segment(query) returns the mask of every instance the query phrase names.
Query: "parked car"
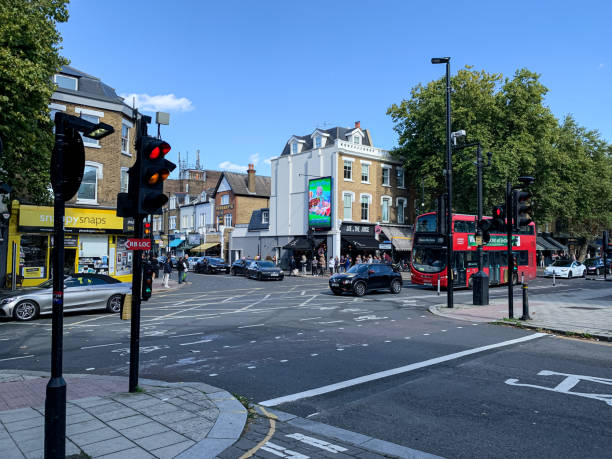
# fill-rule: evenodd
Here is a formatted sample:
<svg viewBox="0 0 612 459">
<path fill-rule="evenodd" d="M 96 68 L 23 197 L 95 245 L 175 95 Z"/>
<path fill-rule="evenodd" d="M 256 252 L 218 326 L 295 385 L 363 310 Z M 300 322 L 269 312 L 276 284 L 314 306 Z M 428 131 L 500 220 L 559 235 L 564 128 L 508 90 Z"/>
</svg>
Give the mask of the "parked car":
<svg viewBox="0 0 612 459">
<path fill-rule="evenodd" d="M 194 271 L 197 264 L 203 257 L 197 257 L 193 256 L 188 258 L 188 270 L 190 271 Z"/>
<path fill-rule="evenodd" d="M 120 312 L 122 302 L 125 295 L 131 293 L 131 283 L 123 283 L 107 275 L 88 273 L 76 273 L 65 277 L 64 284 L 64 311 L 75 311 L 95 309 L 105 309 L 109 312 L 114 313 Z M 0 317 L 13 318 L 20 321 L 26 321 L 34 319 L 41 314 L 48 314 L 52 312 L 52 294 L 53 280 L 49 279 L 36 287 L 8 292 L 0 295 Z"/>
<path fill-rule="evenodd" d="M 197 263 L 195 267 L 195 272 L 200 273 L 211 274 L 223 272 L 222 273 L 230 274 L 230 267 L 223 259 L 215 257 L 205 256 L 200 259 Z"/>
<path fill-rule="evenodd" d="M 232 265 L 230 270 L 231 274 L 235 276 L 238 275 L 246 275 L 247 270 L 249 266 L 254 260 L 255 259 L 246 258 L 248 259 L 240 259 L 235 261 Z"/>
<path fill-rule="evenodd" d="M 584 264 L 587 268 L 587 274 L 593 274 L 598 275 L 603 274 L 604 260 L 600 257 L 593 258 L 585 259 Z M 606 270 L 606 273 L 610 273 L 612 269 L 612 260 L 608 260 L 609 264 Z"/>
<path fill-rule="evenodd" d="M 565 259 L 560 259 L 562 260 L 557 260 L 545 269 L 545 276 L 553 277 L 553 272 L 555 276 L 560 277 L 572 278 L 573 277 L 586 277 L 587 271 L 587 267 L 583 264 L 577 261 L 573 261 Z"/>
<path fill-rule="evenodd" d="M 246 273 L 246 278 L 253 278 L 259 280 L 271 279 L 278 280 L 284 280 L 284 275 L 283 271 L 272 262 L 268 261 L 255 260 L 251 262 L 248 266 Z"/>
<path fill-rule="evenodd" d="M 392 265 L 388 264 L 355 264 L 346 273 L 336 274 L 330 277 L 329 284 L 330 288 L 335 295 L 340 295 L 347 292 L 352 293 L 357 296 L 362 296 L 369 291 L 380 290 L 390 290 L 391 293 L 396 294 L 400 293 L 403 285 L 401 274 L 393 269 Z"/>
</svg>

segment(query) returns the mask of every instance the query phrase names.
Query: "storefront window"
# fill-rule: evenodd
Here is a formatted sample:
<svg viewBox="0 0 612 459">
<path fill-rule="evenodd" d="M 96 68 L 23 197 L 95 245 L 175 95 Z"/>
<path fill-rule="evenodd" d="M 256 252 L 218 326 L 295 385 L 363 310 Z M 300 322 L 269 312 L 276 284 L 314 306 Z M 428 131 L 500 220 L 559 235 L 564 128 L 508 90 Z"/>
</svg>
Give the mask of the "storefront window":
<svg viewBox="0 0 612 459">
<path fill-rule="evenodd" d="M 21 235 L 19 267 L 19 274 L 26 279 L 44 278 L 48 276 L 46 274 L 48 243 L 48 236 L 44 235 Z"/>
<path fill-rule="evenodd" d="M 132 251 L 126 250 L 125 245 L 128 239 L 124 237 L 117 237 L 117 249 L 116 270 L 115 275 L 119 276 L 122 275 L 127 275 L 131 274 L 132 258 Z"/>
</svg>

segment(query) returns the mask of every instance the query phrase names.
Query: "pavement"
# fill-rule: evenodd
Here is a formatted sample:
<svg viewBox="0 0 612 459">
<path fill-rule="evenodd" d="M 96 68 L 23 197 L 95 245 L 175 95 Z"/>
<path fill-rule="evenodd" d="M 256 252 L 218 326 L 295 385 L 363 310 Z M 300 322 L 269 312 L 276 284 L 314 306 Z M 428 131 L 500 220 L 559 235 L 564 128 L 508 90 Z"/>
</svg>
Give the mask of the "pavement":
<svg viewBox="0 0 612 459">
<path fill-rule="evenodd" d="M 171 383 L 140 379 L 140 392 L 130 393 L 121 390 L 129 385 L 126 377 L 84 375 L 65 375 L 67 386 L 66 456 L 77 458 L 182 458 L 212 458 L 235 443 L 241 435 L 247 419 L 247 411 L 239 401 L 226 391 L 203 383 Z M 0 374 L 0 449 L 3 459 L 44 458 L 44 400 L 48 373 L 2 370 Z"/>
<path fill-rule="evenodd" d="M 578 334 L 604 341 L 612 341 L 612 296 L 609 289 L 585 289 L 573 291 L 557 291 L 553 289 L 549 292 L 528 298 L 530 320 L 521 320 L 520 325 L 528 328 L 543 329 L 565 334 Z M 509 319 L 509 307 L 507 297 L 490 298 L 489 305 L 485 306 L 478 306 L 465 302 L 455 302 L 455 307 L 451 309 L 447 308 L 445 304 L 437 304 L 429 307 L 429 311 L 437 315 L 449 318 L 481 323 L 491 323 Z M 522 289 L 518 286 L 514 291 L 514 306 L 513 313 L 514 319 L 519 319 L 523 313 Z M 592 279 L 593 283 L 604 278 L 599 279 Z"/>
</svg>

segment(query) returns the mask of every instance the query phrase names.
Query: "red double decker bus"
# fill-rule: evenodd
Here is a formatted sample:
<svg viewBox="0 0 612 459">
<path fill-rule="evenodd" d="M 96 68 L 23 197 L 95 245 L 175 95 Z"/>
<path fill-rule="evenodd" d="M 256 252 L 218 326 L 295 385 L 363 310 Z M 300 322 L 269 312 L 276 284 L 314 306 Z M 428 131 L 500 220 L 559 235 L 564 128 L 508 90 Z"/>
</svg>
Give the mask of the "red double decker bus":
<svg viewBox="0 0 612 459">
<path fill-rule="evenodd" d="M 415 225 L 411 266 L 411 283 L 416 284 L 437 286 L 439 279 L 441 287 L 448 287 L 448 276 L 446 246 L 446 237 L 438 230 L 436 212 L 419 215 Z M 477 243 L 475 238 L 477 219 L 474 215 L 452 214 L 453 233 L 452 237 L 453 251 L 453 286 L 458 287 L 472 287 L 471 276 L 478 271 Z M 513 255 L 515 268 L 511 279 L 516 284 L 523 275 L 528 280 L 536 278 L 536 235 L 535 226 L 533 222 L 512 236 Z M 492 232 L 490 241 L 483 248 L 483 270 L 488 274 L 490 286 L 508 283 L 507 234 Z"/>
</svg>

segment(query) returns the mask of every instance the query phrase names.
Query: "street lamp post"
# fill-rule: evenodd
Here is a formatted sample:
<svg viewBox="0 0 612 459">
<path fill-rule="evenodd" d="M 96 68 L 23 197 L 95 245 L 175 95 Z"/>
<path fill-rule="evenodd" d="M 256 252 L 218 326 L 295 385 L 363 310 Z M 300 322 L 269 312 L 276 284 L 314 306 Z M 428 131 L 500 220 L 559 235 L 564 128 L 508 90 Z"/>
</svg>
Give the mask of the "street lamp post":
<svg viewBox="0 0 612 459">
<path fill-rule="evenodd" d="M 451 95 L 450 72 L 450 57 L 444 57 L 440 58 L 431 58 L 431 64 L 446 64 L 446 168 L 445 173 L 446 177 L 447 197 L 446 233 L 447 249 L 447 308 L 454 308 L 453 294 L 454 274 L 452 259 L 453 261 L 452 232 L 452 165 L 451 142 Z"/>
</svg>

